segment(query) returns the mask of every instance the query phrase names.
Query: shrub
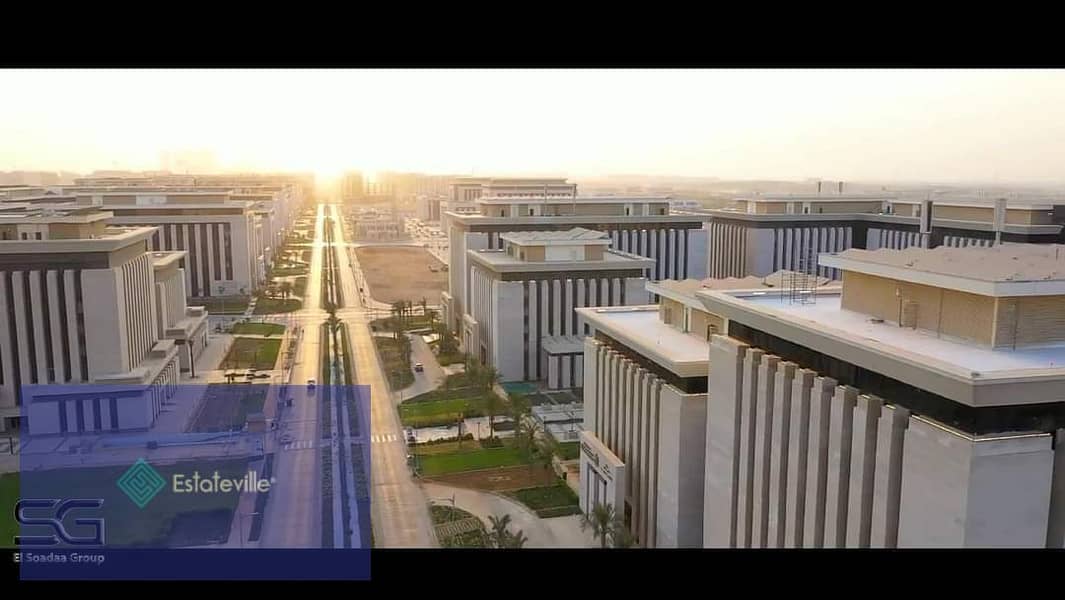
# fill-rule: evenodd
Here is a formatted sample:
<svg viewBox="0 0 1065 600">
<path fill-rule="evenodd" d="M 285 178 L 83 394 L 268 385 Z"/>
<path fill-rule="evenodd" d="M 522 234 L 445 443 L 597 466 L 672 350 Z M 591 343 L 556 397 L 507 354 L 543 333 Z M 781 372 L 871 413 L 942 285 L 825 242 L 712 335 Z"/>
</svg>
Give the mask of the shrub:
<svg viewBox="0 0 1065 600">
<path fill-rule="evenodd" d="M 583 514 L 579 506 L 563 506 L 561 507 L 557 507 L 542 509 L 536 511 L 537 516 L 541 518 L 549 518 Z"/>
<path fill-rule="evenodd" d="M 504 446 L 504 443 L 502 439 L 498 437 L 490 437 L 492 438 L 481 439 L 480 442 L 481 447 L 486 449 L 495 448 L 500 448 Z"/>
</svg>

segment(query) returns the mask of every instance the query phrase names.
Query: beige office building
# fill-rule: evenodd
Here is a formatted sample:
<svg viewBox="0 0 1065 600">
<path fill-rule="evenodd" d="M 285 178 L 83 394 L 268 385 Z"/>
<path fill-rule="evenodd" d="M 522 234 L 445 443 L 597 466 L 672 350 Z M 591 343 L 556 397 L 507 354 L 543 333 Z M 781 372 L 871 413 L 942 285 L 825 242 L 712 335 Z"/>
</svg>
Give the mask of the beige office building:
<svg viewBox="0 0 1065 600">
<path fill-rule="evenodd" d="M 91 207 L 41 207 L 7 204 L 0 212 L 0 429 L 20 429 L 31 434 L 74 434 L 94 431 L 144 429 L 150 427 L 179 380 L 182 364 L 195 358 L 206 342 L 206 313 L 200 308 L 186 308 L 179 263 L 184 253 L 151 253 L 147 242 L 157 229 L 150 227 L 107 227 L 111 214 Z M 25 397 L 25 386 L 88 383 L 127 386 L 140 391 L 135 401 L 128 399 L 112 405 Z"/>
<path fill-rule="evenodd" d="M 707 404 L 707 373 L 710 336 L 724 331 L 725 320 L 707 310 L 696 296 L 699 290 L 754 288 L 779 295 L 792 278 L 784 272 L 761 278 L 648 282 L 647 291 L 659 297 L 659 305 L 577 309 L 578 314 L 591 330 L 591 336 L 584 339 L 584 430 L 581 434 L 580 504 L 586 513 L 597 504 L 611 504 L 641 547 L 702 547 L 703 483 Z"/>
<path fill-rule="evenodd" d="M 758 290 L 706 290 L 695 293 L 707 311 L 722 317 L 722 334 L 713 336 L 710 348 L 702 532 L 706 547 L 1061 547 L 1065 541 L 1065 462 L 1055 448 L 1065 437 L 1065 247 L 1055 245 L 1007 244 L 990 247 L 847 251 L 820 257 L 820 264 L 841 271 L 842 285 L 820 288 L 807 295 L 777 295 Z"/>
</svg>

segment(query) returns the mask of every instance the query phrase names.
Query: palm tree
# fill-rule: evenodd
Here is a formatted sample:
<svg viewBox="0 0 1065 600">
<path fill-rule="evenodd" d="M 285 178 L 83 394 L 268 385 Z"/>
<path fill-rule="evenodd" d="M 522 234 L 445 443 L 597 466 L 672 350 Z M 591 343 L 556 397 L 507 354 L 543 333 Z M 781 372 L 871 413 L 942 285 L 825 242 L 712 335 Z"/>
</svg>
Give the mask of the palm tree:
<svg viewBox="0 0 1065 600">
<path fill-rule="evenodd" d="M 509 514 L 499 517 L 489 516 L 490 531 L 488 535 L 490 545 L 494 547 L 501 548 L 506 546 L 507 538 L 509 534 L 508 529 L 511 518 Z"/>
<path fill-rule="evenodd" d="M 508 541 L 508 547 L 513 548 L 523 548 L 528 539 L 525 535 L 522 530 L 518 530 L 516 533 L 511 535 Z"/>
<path fill-rule="evenodd" d="M 596 502 L 591 511 L 582 515 L 580 524 L 582 530 L 591 529 L 593 536 L 599 539 L 601 544 L 601 549 L 607 548 L 607 540 L 613 536 L 613 532 L 618 522 L 613 505 L 609 504 L 603 504 Z"/>
<path fill-rule="evenodd" d="M 423 316 L 427 316 L 427 299 L 423 296 L 420 302 L 420 304 L 422 308 L 422 314 Z"/>
<path fill-rule="evenodd" d="M 538 440 L 535 442 L 536 450 L 535 462 L 540 465 L 545 469 L 553 469 L 554 458 L 559 452 L 559 447 L 557 442 L 549 435 L 540 435 Z"/>
<path fill-rule="evenodd" d="M 482 383 L 486 391 L 491 391 L 495 385 L 497 385 L 501 380 L 501 375 L 498 370 L 493 367 L 486 367 L 480 371 L 480 375 Z"/>
</svg>

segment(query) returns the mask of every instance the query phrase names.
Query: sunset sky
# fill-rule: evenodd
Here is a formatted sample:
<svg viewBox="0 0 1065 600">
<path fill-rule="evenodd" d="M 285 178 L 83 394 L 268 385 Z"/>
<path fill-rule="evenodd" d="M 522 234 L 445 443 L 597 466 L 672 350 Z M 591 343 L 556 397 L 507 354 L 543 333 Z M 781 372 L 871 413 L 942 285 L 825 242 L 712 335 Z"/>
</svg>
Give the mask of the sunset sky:
<svg viewBox="0 0 1065 600">
<path fill-rule="evenodd" d="M 861 180 L 1046 182 L 1065 181 L 1065 71 L 718 70 L 320 70 L 7 70 L 0 72 L 0 170 L 158 169 L 163 150 L 208 149 L 226 169 L 313 171 L 326 177 L 347 169 L 420 171 L 430 173 L 555 173 L 576 176 L 623 173 L 754 178 L 835 178 Z"/>
</svg>

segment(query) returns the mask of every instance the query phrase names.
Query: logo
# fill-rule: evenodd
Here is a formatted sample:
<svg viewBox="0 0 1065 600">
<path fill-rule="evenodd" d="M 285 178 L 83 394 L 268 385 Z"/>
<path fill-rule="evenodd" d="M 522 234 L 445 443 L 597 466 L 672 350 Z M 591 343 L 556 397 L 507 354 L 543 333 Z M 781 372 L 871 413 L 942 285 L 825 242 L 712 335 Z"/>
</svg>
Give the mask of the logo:
<svg viewBox="0 0 1065 600">
<path fill-rule="evenodd" d="M 160 474 L 143 459 L 140 459 L 118 479 L 117 485 L 137 507 L 143 509 L 167 484 Z"/>
<path fill-rule="evenodd" d="M 102 546 L 104 542 L 104 518 L 75 518 L 72 524 L 85 527 L 92 527 L 94 534 L 87 536 L 75 536 L 68 531 L 63 522 L 69 512 L 79 509 L 100 509 L 103 505 L 103 499 L 23 499 L 16 503 L 15 514 L 17 522 L 23 526 L 49 527 L 54 533 L 49 535 L 15 536 L 15 544 L 20 547 L 31 546 L 54 546 L 64 543 L 72 545 L 87 545 Z M 24 512 L 29 509 L 50 509 L 55 517 L 29 517 Z"/>
</svg>

